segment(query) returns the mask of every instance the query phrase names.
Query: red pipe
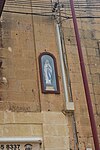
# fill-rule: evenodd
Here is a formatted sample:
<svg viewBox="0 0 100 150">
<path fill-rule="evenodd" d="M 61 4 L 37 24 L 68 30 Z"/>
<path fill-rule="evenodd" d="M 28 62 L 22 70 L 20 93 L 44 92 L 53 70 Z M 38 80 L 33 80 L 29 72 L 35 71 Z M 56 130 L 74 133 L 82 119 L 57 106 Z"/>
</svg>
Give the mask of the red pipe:
<svg viewBox="0 0 100 150">
<path fill-rule="evenodd" d="M 0 18 L 3 10 L 4 5 L 6 0 L 0 0 Z"/>
<path fill-rule="evenodd" d="M 88 109 L 88 111 L 90 119 L 91 126 L 93 137 L 94 142 L 95 150 L 100 150 L 99 143 L 98 135 L 97 132 L 96 125 L 94 117 L 92 103 L 89 90 L 88 82 L 86 72 L 84 61 L 83 56 L 81 45 L 79 33 L 78 28 L 76 17 L 75 11 L 74 4 L 73 0 L 70 0 L 70 4 L 72 15 L 74 27 L 76 38 L 77 45 L 79 57 L 81 69 L 83 81 L 85 92 L 86 98 Z"/>
</svg>

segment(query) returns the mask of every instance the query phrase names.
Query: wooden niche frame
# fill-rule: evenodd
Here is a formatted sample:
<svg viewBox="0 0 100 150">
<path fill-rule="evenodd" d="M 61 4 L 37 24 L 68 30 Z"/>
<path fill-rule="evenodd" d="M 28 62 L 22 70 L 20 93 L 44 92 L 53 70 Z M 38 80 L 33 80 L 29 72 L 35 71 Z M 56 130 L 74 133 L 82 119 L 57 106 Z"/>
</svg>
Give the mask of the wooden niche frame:
<svg viewBox="0 0 100 150">
<path fill-rule="evenodd" d="M 1 17 L 4 6 L 6 0 L 0 0 L 0 17 Z"/>
<path fill-rule="evenodd" d="M 48 52 L 44 52 L 40 54 L 39 57 L 39 67 L 40 75 L 41 87 L 42 93 L 49 94 L 60 94 L 60 90 L 59 86 L 58 75 L 57 66 L 56 59 L 54 55 Z"/>
</svg>

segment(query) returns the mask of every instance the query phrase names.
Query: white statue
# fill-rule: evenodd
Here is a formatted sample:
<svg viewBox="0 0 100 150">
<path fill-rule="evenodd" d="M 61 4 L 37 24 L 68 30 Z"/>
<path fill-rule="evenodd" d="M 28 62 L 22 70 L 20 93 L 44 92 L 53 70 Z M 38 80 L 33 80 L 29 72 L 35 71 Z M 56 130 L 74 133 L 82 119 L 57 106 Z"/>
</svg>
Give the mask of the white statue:
<svg viewBox="0 0 100 150">
<path fill-rule="evenodd" d="M 52 79 L 52 68 L 49 62 L 50 61 L 46 59 L 45 63 L 44 64 L 44 74 L 45 80 L 47 85 L 51 85 Z"/>
</svg>

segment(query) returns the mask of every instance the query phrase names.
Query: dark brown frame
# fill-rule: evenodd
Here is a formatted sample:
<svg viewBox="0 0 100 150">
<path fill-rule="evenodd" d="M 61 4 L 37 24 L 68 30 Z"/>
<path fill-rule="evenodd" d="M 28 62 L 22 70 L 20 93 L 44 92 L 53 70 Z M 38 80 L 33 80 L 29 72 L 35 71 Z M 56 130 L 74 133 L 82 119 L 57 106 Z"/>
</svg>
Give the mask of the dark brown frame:
<svg viewBox="0 0 100 150">
<path fill-rule="evenodd" d="M 6 0 L 0 0 L 0 17 L 1 17 L 4 5 Z"/>
<path fill-rule="evenodd" d="M 44 52 L 40 54 L 39 57 L 39 67 L 40 75 L 41 87 L 42 93 L 49 94 L 60 94 L 60 90 L 59 86 L 58 75 L 57 66 L 56 59 L 54 55 L 48 52 Z M 56 84 L 57 90 L 54 91 L 50 90 L 45 90 L 44 87 L 43 79 L 42 70 L 41 58 L 43 55 L 47 55 L 51 56 L 54 62 L 55 75 L 56 79 Z"/>
</svg>

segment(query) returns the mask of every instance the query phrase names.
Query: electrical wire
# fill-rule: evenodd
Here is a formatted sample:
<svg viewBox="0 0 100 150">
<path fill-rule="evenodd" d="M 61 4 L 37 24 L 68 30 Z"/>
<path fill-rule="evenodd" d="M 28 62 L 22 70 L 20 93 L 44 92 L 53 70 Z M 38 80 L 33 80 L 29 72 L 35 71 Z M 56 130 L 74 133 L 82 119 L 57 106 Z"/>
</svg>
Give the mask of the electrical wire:
<svg viewBox="0 0 100 150">
<path fill-rule="evenodd" d="M 3 12 L 6 12 L 19 14 L 31 15 L 42 16 L 55 16 L 53 14 L 51 15 L 50 13 L 50 15 L 42 13 L 35 13 L 25 12 L 13 11 L 3 10 Z"/>
<path fill-rule="evenodd" d="M 29 14 L 45 16 L 45 15 L 47 16 L 51 16 L 49 15 L 53 16 L 55 15 L 52 11 L 54 3 L 54 2 L 43 1 L 43 2 L 39 0 L 32 0 L 32 1 L 31 5 L 30 2 L 27 0 L 7 0 L 6 3 L 4 12 L 8 12 L 24 14 Z M 94 14 L 100 12 L 100 2 L 94 2 L 92 1 L 91 3 L 82 1 L 76 1 L 75 3 L 74 1 L 76 14 L 77 16 L 75 17 L 80 18 L 100 18 L 100 16 L 96 14 L 96 15 Z M 69 2 L 59 2 L 59 4 L 63 4 L 63 8 L 61 10 L 62 18 L 67 18 L 71 19 L 71 15 Z M 33 13 L 24 12 L 27 11 L 31 8 L 33 12 Z M 9 11 L 6 10 L 6 8 L 11 8 L 11 10 Z M 90 13 L 94 13 L 90 15 L 93 15 L 91 16 L 89 15 Z M 18 11 L 16 10 L 18 7 Z M 15 9 L 16 11 L 13 10 Z M 21 12 L 20 10 L 21 8 Z"/>
<path fill-rule="evenodd" d="M 10 11 L 4 10 L 3 12 L 15 13 L 20 14 L 30 15 L 43 16 L 56 16 L 54 14 L 50 14 L 38 13 L 32 13 L 24 12 L 20 12 L 16 11 L 18 12 L 14 11 Z M 79 19 L 80 18 L 100 18 L 100 17 L 86 16 L 83 16 L 79 17 L 75 17 Z M 62 18 L 71 19 L 73 18 L 71 17 L 65 16 L 61 16 Z M 58 16 L 58 15 L 57 14 L 57 16 Z"/>
<path fill-rule="evenodd" d="M 89 3 L 86 3 L 75 2 L 74 5 L 86 6 L 90 6 L 92 5 L 93 6 L 97 4 L 97 7 L 99 3 L 100 5 L 100 2 L 92 2 L 88 4 L 90 5 L 87 4 Z M 45 5 L 43 4 L 50 6 L 51 6 L 51 3 L 50 2 L 46 1 L 41 2 L 43 1 L 39 1 L 35 0 L 37 1 L 32 1 L 32 5 L 33 4 L 41 5 L 39 4 Z M 8 4 L 10 3 L 11 4 L 15 3 L 16 4 L 29 4 L 29 1 L 20 1 L 22 0 L 18 1 L 14 1 L 13 0 L 5 2 Z M 69 2 L 60 2 L 58 2 L 62 4 L 63 3 L 65 6 L 66 4 L 69 5 Z M 55 2 L 52 3 L 53 5 L 54 3 Z"/>
<path fill-rule="evenodd" d="M 92 6 L 97 5 L 98 7 L 98 3 L 100 6 L 100 2 L 93 2 L 95 3 L 92 2 L 88 4 L 89 3 L 85 3 L 75 2 L 74 5 L 77 6 L 75 5 L 86 6 Z M 53 3 L 46 1 L 41 2 L 43 1 L 32 1 L 32 5 L 33 4 L 41 5 L 39 4 L 51 6 L 52 3 L 54 5 L 55 2 L 51 2 Z M 6 4 L 14 4 L 12 3 L 17 4 L 28 4 L 31 2 L 27 1 L 20 1 L 22 0 L 18 1 L 16 1 L 10 0 L 12 1 L 7 1 Z M 60 4 L 69 5 L 69 2 L 59 2 Z"/>
<path fill-rule="evenodd" d="M 90 11 L 88 10 L 95 11 L 100 11 L 100 6 L 96 7 L 93 7 L 95 8 L 89 7 L 83 7 L 85 8 L 81 7 L 75 7 L 75 11 L 80 11 L 78 10 L 86 11 Z M 50 9 L 51 11 L 52 7 L 43 6 L 39 6 L 35 5 L 31 7 L 34 9 L 44 9 L 42 10 L 46 9 L 44 10 Z M 24 5 L 18 6 L 20 5 L 13 5 L 15 6 L 11 5 L 5 5 L 5 7 L 10 7 L 17 8 L 15 7 L 21 8 L 19 7 L 23 8 L 22 7 L 25 9 L 26 8 L 30 8 L 30 6 L 27 6 L 27 7 Z M 70 7 L 66 7 L 67 11 L 70 10 Z"/>
</svg>

